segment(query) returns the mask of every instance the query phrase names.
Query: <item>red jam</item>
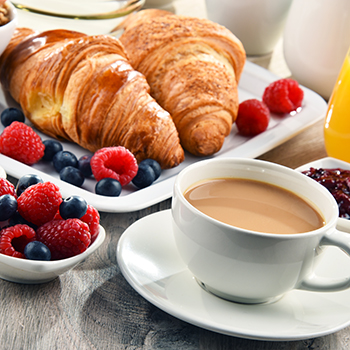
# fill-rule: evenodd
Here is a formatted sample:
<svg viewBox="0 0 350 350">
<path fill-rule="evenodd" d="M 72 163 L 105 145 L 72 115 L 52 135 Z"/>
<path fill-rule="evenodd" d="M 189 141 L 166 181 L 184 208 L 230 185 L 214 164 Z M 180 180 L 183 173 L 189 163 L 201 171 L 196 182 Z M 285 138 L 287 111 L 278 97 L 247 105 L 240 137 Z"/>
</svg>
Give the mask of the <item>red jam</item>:
<svg viewBox="0 0 350 350">
<path fill-rule="evenodd" d="M 337 202 L 339 209 L 339 216 L 346 219 L 350 219 L 350 170 L 346 170 L 338 168 L 329 169 L 317 168 L 311 168 L 309 170 L 302 172 L 306 175 L 315 180 L 329 190 Z"/>
</svg>

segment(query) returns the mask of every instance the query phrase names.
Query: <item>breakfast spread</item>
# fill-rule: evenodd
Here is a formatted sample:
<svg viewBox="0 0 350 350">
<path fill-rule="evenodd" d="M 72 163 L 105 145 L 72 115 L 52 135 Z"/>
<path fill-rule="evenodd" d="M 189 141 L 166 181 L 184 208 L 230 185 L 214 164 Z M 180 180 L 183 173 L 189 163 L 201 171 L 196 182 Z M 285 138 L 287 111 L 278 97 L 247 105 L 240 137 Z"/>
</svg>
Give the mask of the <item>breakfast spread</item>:
<svg viewBox="0 0 350 350">
<path fill-rule="evenodd" d="M 330 169 L 324 168 L 311 168 L 302 172 L 322 185 L 329 190 L 337 202 L 339 209 L 339 217 L 347 219 L 350 219 L 350 170 L 348 170 L 337 168 Z"/>
<path fill-rule="evenodd" d="M 149 94 L 149 87 L 144 76 L 131 67 L 123 47 L 117 39 L 104 35 L 88 36 L 81 33 L 65 30 L 54 30 L 39 34 L 29 29 L 18 28 L 9 45 L 0 58 L 1 80 L 3 85 L 20 105 L 26 117 L 33 123 L 35 127 L 50 136 L 60 139 L 66 139 L 76 143 L 92 152 L 104 147 L 120 145 L 132 152 L 138 161 L 149 158 L 156 160 L 164 168 L 171 168 L 183 162 L 184 155 L 175 126 L 171 117 Z"/>
<path fill-rule="evenodd" d="M 146 159 L 155 160 L 163 169 L 175 167 L 184 160 L 183 147 L 191 153 L 198 156 L 212 155 L 220 150 L 226 137 L 231 131 L 232 123 L 236 121 L 239 133 L 245 136 L 253 136 L 267 129 L 269 122 L 269 112 L 286 113 L 297 110 L 301 105 L 303 93 L 296 82 L 290 79 L 281 79 L 267 87 L 261 101 L 245 101 L 239 106 L 237 86 L 245 63 L 245 51 L 240 41 L 226 28 L 207 20 L 175 15 L 163 10 L 144 10 L 127 18 L 121 25 L 125 29 L 120 40 L 104 35 L 90 36 L 69 30 L 55 30 L 39 33 L 27 28 L 18 28 L 7 48 L 0 58 L 1 80 L 3 86 L 21 106 L 25 116 L 32 122 L 37 129 L 54 138 L 72 141 L 94 153 L 103 148 L 122 146 L 134 155 L 138 163 Z M 62 176 L 69 178 L 76 177 L 78 184 L 82 185 L 83 179 L 71 171 Z M 12 154 L 1 152 L 16 159 Z"/>
<path fill-rule="evenodd" d="M 10 20 L 10 11 L 9 7 L 4 0 L 0 0 L 0 26 L 7 24 Z"/>
<path fill-rule="evenodd" d="M 151 94 L 161 106 L 171 114 L 179 134 L 182 146 L 191 153 L 198 156 L 206 156 L 214 154 L 220 150 L 226 137 L 230 133 L 232 124 L 236 119 L 238 108 L 238 92 L 237 87 L 245 62 L 246 55 L 242 43 L 228 29 L 208 20 L 192 17 L 178 16 L 165 11 L 153 10 L 144 10 L 132 15 L 123 23 L 124 31 L 120 38 L 130 59 L 131 65 L 137 70 L 144 74 L 151 88 Z"/>
<path fill-rule="evenodd" d="M 33 165 L 40 161 L 51 164 L 62 180 L 81 188 L 86 178 L 94 177 L 97 182 L 95 186 L 95 190 L 96 194 L 107 196 L 119 196 L 121 192 L 122 187 L 132 182 L 136 188 L 142 188 L 150 186 L 160 175 L 162 170 L 160 165 L 155 159 L 144 159 L 138 164 L 136 158 L 129 150 L 122 146 L 106 147 L 100 149 L 92 155 L 83 155 L 78 159 L 74 153 L 63 149 L 62 144 L 57 140 L 49 139 L 42 141 L 39 135 L 30 127 L 24 123 L 24 117 L 20 110 L 13 108 L 9 108 L 4 110 L 1 116 L 1 121 L 5 128 L 0 136 L 0 153 L 28 165 Z"/>
<path fill-rule="evenodd" d="M 81 188 L 86 177 L 94 177 L 97 181 L 95 189 L 96 194 L 107 196 L 119 196 L 124 186 L 131 182 L 136 188 L 141 189 L 151 185 L 159 176 L 162 169 L 175 167 L 184 160 L 183 147 L 195 155 L 212 155 L 220 150 L 235 121 L 239 133 L 244 136 L 253 136 L 267 130 L 271 113 L 287 113 L 298 110 L 302 103 L 303 93 L 296 82 L 290 79 L 280 79 L 267 86 L 261 100 L 251 99 L 239 104 L 237 87 L 245 62 L 245 51 L 240 41 L 227 29 L 208 20 L 179 16 L 160 10 L 146 10 L 130 16 L 121 25 L 125 30 L 120 40 L 104 35 L 89 36 L 75 31 L 55 30 L 39 33 L 27 28 L 18 28 L 7 48 L 0 58 L 0 78 L 3 86 L 21 106 L 22 110 L 10 107 L 2 112 L 1 121 L 5 128 L 0 138 L 0 153 L 31 166 L 40 161 L 51 162 L 62 180 Z M 77 159 L 74 154 L 63 149 L 60 139 L 72 141 L 93 153 Z M 42 140 L 31 128 L 24 124 L 26 116 L 37 129 L 56 139 Z"/>
</svg>

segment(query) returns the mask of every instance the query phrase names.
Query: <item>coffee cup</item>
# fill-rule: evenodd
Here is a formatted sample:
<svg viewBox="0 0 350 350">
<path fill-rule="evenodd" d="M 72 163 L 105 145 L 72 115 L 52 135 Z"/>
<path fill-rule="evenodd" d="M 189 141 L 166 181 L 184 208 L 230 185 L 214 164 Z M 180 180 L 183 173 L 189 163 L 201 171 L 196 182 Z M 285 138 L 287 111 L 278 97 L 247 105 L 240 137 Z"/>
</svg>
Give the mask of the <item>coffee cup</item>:
<svg viewBox="0 0 350 350">
<path fill-rule="evenodd" d="M 174 238 L 179 255 L 200 285 L 209 292 L 219 297 L 232 301 L 251 304 L 276 301 L 286 293 L 294 289 L 298 289 L 316 292 L 327 292 L 344 290 L 350 287 L 350 278 L 335 280 L 315 275 L 314 271 L 327 246 L 336 246 L 350 255 L 350 239 L 348 234 L 337 229 L 338 217 L 339 213 L 337 203 L 329 191 L 312 179 L 292 169 L 273 163 L 255 159 L 235 158 L 217 158 L 197 162 L 187 167 L 178 174 L 175 181 L 172 204 L 172 217 Z M 297 198 L 307 205 L 322 218 L 322 224 L 299 232 L 270 232 L 266 228 L 262 230 L 239 227 L 214 218 L 196 207 L 186 197 L 189 190 L 199 185 L 214 180 L 238 179 L 259 184 L 264 186 L 276 188 Z M 254 214 L 248 214 L 246 221 L 254 221 Z M 350 230 L 350 223 L 345 223 L 346 228 Z M 294 209 L 289 209 L 292 215 Z"/>
</svg>

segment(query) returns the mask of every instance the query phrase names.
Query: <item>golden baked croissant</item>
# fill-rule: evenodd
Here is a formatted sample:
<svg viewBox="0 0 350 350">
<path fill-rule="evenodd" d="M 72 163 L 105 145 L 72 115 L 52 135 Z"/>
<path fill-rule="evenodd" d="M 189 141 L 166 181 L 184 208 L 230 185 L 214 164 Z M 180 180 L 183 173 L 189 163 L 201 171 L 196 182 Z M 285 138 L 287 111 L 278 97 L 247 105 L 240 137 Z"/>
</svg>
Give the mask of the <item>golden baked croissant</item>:
<svg viewBox="0 0 350 350">
<path fill-rule="evenodd" d="M 237 84 L 240 78 L 244 65 L 246 56 L 242 43 L 227 29 L 209 20 L 179 16 L 157 10 L 144 10 L 130 16 L 121 26 L 125 30 L 119 39 L 124 45 L 133 68 L 144 74 L 151 88 L 151 94 L 161 106 L 171 114 L 178 131 L 182 146 L 194 155 L 203 156 L 210 155 L 220 150 L 226 137 L 230 132 L 232 125 L 236 118 L 238 109 L 238 97 Z"/>
<path fill-rule="evenodd" d="M 163 168 L 172 168 L 184 160 L 184 152 L 181 146 L 176 128 L 169 113 L 162 109 L 149 93 L 150 89 L 144 76 L 133 69 L 129 63 L 124 48 L 118 39 L 103 35 L 89 36 L 76 32 L 64 30 L 54 30 L 39 34 L 27 29 L 18 29 L 4 53 L 0 58 L 1 80 L 4 86 L 21 106 L 26 116 L 39 130 L 51 136 L 70 140 L 93 152 L 103 147 L 121 145 L 130 150 L 139 162 L 147 157 L 157 160 Z"/>
</svg>

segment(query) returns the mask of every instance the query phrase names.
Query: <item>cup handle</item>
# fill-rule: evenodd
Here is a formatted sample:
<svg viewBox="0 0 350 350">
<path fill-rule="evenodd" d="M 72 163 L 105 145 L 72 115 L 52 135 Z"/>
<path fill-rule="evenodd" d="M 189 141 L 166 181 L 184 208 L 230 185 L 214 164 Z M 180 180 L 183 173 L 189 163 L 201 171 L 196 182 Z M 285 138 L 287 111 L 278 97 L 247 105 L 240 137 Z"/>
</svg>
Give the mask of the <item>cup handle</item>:
<svg viewBox="0 0 350 350">
<path fill-rule="evenodd" d="M 345 278 L 335 279 L 327 278 L 318 276 L 313 273 L 305 278 L 300 284 L 297 288 L 302 290 L 324 292 L 332 292 L 344 290 L 350 288 L 350 276 Z M 337 229 L 326 235 L 322 239 L 319 246 L 335 246 L 341 249 L 350 256 L 350 220 L 338 219 L 337 225 Z"/>
</svg>

